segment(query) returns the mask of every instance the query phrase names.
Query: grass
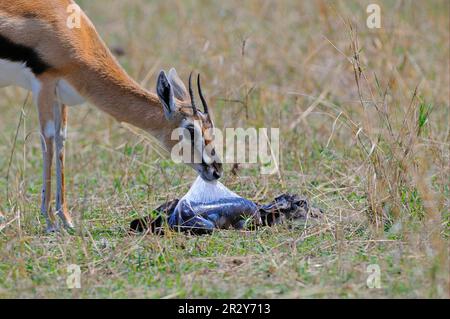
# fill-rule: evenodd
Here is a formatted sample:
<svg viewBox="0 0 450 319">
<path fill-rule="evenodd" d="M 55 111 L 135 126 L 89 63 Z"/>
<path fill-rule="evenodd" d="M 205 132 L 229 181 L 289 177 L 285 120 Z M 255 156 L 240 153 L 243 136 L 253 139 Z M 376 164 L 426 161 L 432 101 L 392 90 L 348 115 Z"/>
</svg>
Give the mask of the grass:
<svg viewBox="0 0 450 319">
<path fill-rule="evenodd" d="M 217 127 L 281 127 L 280 175 L 260 176 L 258 165 L 243 165 L 237 177 L 230 174 L 231 166 L 227 166 L 223 183 L 247 198 L 264 202 L 284 191 L 304 194 L 326 211 L 326 219 L 320 223 L 298 226 L 285 225 L 253 232 L 219 231 L 210 236 L 194 237 L 171 233 L 164 237 L 128 235 L 127 227 L 132 218 L 145 215 L 165 200 L 183 195 L 195 177 L 194 172 L 159 156 L 151 143 L 89 105 L 70 110 L 67 164 L 69 206 L 78 227 L 75 233 L 44 234 L 45 223 L 39 213 L 41 159 L 36 110 L 29 102 L 21 109 L 28 93 L 16 88 L 1 89 L 0 94 L 0 209 L 8 223 L 0 233 L 0 297 L 182 298 L 186 297 L 357 298 L 449 298 L 448 242 L 450 225 L 449 204 L 449 7 L 448 1 L 380 1 L 382 10 L 382 29 L 370 30 L 365 26 L 367 1 L 246 1 L 206 2 L 201 5 L 196 1 L 98 1 L 79 1 L 110 47 L 122 47 L 126 53 L 120 60 L 129 73 L 146 87 L 153 90 L 157 71 L 175 66 L 184 79 L 192 69 L 201 71 Z M 81 289 L 67 290 L 67 267 L 70 263 L 81 266 Z M 380 265 L 381 288 L 369 289 L 367 267 L 372 264 Z"/>
</svg>

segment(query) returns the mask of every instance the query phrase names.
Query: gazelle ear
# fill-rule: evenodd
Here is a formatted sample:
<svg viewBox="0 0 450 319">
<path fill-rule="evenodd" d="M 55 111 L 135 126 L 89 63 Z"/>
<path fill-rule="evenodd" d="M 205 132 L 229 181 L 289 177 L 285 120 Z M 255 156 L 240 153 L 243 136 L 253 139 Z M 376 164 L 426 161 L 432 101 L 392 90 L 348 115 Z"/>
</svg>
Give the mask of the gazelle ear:
<svg viewBox="0 0 450 319">
<path fill-rule="evenodd" d="M 175 114 L 176 108 L 174 96 L 174 92 L 172 87 L 166 76 L 165 72 L 162 70 L 159 74 L 157 81 L 157 86 L 156 90 L 160 101 L 162 103 L 165 116 L 167 120 L 171 120 Z"/>
<path fill-rule="evenodd" d="M 188 93 L 186 88 L 184 84 L 180 78 L 179 77 L 175 69 L 171 68 L 168 75 L 168 80 L 173 89 L 174 95 L 177 99 L 182 100 L 188 100 Z"/>
</svg>

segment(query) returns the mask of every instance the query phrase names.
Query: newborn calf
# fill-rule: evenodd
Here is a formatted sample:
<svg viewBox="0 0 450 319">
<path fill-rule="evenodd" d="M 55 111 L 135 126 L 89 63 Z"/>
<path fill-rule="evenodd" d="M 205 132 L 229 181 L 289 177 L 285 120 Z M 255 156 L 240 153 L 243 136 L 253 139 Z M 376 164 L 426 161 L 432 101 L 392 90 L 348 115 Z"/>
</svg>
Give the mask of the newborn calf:
<svg viewBox="0 0 450 319">
<path fill-rule="evenodd" d="M 175 199 L 160 206 L 156 209 L 157 215 L 131 221 L 130 227 L 133 232 L 142 232 L 149 228 L 154 233 L 162 234 L 164 224 L 177 231 L 188 231 L 194 234 L 201 234 L 210 233 L 215 229 L 227 229 L 231 227 L 238 229 L 259 225 L 270 226 L 280 223 L 287 219 L 294 219 L 307 218 L 307 216 L 316 217 L 322 213 L 319 209 L 313 208 L 305 198 L 297 195 L 283 194 L 267 205 L 258 205 L 244 198 L 229 190 L 219 182 L 207 182 L 198 177 L 186 195 L 179 200 Z"/>
<path fill-rule="evenodd" d="M 171 228 L 180 231 L 187 230 L 196 233 L 206 233 L 211 232 L 214 228 L 223 229 L 227 229 L 231 227 L 238 229 L 243 229 L 247 221 L 253 222 L 257 224 L 261 224 L 261 220 L 259 214 L 258 207 L 252 202 L 243 198 L 226 198 L 207 203 L 190 202 L 186 200 L 181 200 L 169 218 L 168 223 Z"/>
<path fill-rule="evenodd" d="M 243 228 L 246 220 L 254 220 L 257 224 L 261 224 L 258 208 L 253 202 L 243 198 L 231 191 L 218 181 L 208 182 L 198 177 L 187 193 L 179 201 L 168 219 L 168 223 L 171 228 L 180 231 L 187 230 L 194 233 L 203 233 L 211 232 L 214 228 L 225 229 L 232 227 L 239 229 Z"/>
</svg>

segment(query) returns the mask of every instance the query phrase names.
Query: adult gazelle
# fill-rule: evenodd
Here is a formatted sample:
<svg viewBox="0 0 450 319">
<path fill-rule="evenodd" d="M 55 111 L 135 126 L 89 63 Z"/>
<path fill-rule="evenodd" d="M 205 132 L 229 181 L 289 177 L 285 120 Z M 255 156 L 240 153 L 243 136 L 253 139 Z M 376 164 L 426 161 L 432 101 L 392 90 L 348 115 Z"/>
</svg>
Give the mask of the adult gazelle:
<svg viewBox="0 0 450 319">
<path fill-rule="evenodd" d="M 71 12 L 68 8 L 75 6 L 79 8 L 72 0 L 0 0 L 0 87 L 15 85 L 31 91 L 38 110 L 43 154 L 43 179 L 41 212 L 46 217 L 48 231 L 54 231 L 57 227 L 56 214 L 60 217 L 66 227 L 73 227 L 72 219 L 66 206 L 64 167 L 64 142 L 66 137 L 67 107 L 88 101 L 120 122 L 126 122 L 146 131 L 155 136 L 168 151 L 179 141 L 170 138 L 174 129 L 183 128 L 201 138 L 199 143 L 195 143 L 194 152 L 198 153 L 201 160 L 189 163 L 203 179 L 212 181 L 221 177 L 222 166 L 214 151 L 214 144 L 211 132 L 213 124 L 198 80 L 198 86 L 204 110 L 198 110 L 193 99 L 193 92 L 190 78 L 188 91 L 173 68 L 167 74 L 162 70 L 157 80 L 156 94 L 147 91 L 130 78 L 113 56 L 86 15 L 79 9 L 79 25 L 74 27 L 68 23 Z M 56 186 L 55 211 L 50 211 L 52 164 L 53 158 L 56 158 Z M 207 145 L 210 151 L 208 155 L 203 151 Z"/>
</svg>

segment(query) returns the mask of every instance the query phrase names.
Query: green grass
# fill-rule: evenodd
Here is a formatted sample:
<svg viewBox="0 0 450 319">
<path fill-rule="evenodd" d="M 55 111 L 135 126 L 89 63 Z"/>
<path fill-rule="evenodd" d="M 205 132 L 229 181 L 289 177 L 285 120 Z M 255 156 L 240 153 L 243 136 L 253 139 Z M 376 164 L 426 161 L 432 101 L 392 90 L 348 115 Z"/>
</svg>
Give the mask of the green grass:
<svg viewBox="0 0 450 319">
<path fill-rule="evenodd" d="M 192 170 L 160 157 L 148 141 L 136 135 L 90 105 L 70 109 L 67 149 L 67 182 L 69 206 L 77 226 L 74 233 L 45 234 L 45 222 L 40 215 L 41 159 L 36 109 L 27 103 L 16 143 L 14 139 L 26 93 L 18 88 L 1 89 L 0 95 L 0 209 L 9 224 L 0 232 L 0 297 L 187 298 L 203 297 L 234 298 L 389 298 L 417 297 L 448 298 L 449 174 L 449 22 L 447 1 L 415 2 L 382 1 L 382 30 L 368 30 L 365 26 L 365 3 L 354 1 L 349 2 L 247 1 L 206 2 L 200 6 L 197 1 L 98 1 L 80 1 L 109 46 L 122 46 L 127 54 L 119 60 L 133 77 L 153 91 L 158 70 L 175 66 L 185 80 L 192 69 L 202 71 L 204 86 L 218 127 L 281 127 L 280 176 L 259 175 L 259 165 L 244 165 L 236 178 L 230 174 L 231 166 L 226 165 L 223 183 L 243 196 L 259 202 L 268 202 L 281 192 L 303 193 L 326 212 L 324 221 L 302 225 L 286 225 L 250 232 L 218 231 L 209 236 L 193 237 L 171 232 L 164 237 L 130 235 L 127 231 L 130 220 L 150 214 L 164 200 L 182 196 L 196 177 Z M 358 94 L 352 65 L 347 58 L 353 56 L 348 26 L 340 16 L 357 25 L 361 68 L 368 79 L 360 78 L 361 90 Z M 70 263 L 81 266 L 81 289 L 68 290 L 66 283 Z M 370 289 L 367 285 L 367 265 L 378 264 L 381 272 L 381 289 Z M 324 91 L 323 97 L 303 120 L 297 121 Z M 11 168 L 8 162 L 14 149 Z M 412 97 L 416 86 L 418 99 Z"/>
</svg>

